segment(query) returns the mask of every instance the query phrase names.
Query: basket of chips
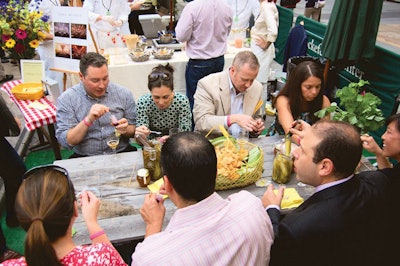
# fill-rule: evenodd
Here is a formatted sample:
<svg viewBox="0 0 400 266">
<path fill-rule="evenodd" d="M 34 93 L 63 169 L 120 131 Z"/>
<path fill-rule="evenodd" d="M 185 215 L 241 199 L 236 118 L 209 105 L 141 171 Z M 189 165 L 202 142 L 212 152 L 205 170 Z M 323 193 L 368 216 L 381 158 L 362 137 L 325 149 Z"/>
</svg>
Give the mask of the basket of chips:
<svg viewBox="0 0 400 266">
<path fill-rule="evenodd" d="M 217 159 L 217 176 L 215 190 L 224 190 L 233 188 L 242 187 L 255 183 L 262 176 L 264 157 L 262 149 L 256 145 L 246 141 L 238 141 L 233 137 L 228 135 L 225 129 L 222 127 L 223 136 L 210 140 L 215 148 Z"/>
</svg>

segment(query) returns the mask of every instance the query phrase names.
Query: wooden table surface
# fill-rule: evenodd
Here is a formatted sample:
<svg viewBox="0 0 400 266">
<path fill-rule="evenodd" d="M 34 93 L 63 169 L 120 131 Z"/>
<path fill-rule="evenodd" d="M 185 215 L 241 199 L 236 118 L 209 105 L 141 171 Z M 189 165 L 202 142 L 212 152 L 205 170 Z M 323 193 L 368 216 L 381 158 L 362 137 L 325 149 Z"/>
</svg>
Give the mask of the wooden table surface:
<svg viewBox="0 0 400 266">
<path fill-rule="evenodd" d="M 89 186 L 95 187 L 100 190 L 102 197 L 102 203 L 99 213 L 99 223 L 113 243 L 120 243 L 132 240 L 138 240 L 143 239 L 145 232 L 145 224 L 140 215 L 139 210 L 143 203 L 145 194 L 149 193 L 149 189 L 139 187 L 134 175 L 132 181 L 130 178 L 134 167 L 138 169 L 143 167 L 142 154 L 140 150 L 136 152 L 122 153 L 118 154 L 115 160 L 112 155 L 103 155 L 80 158 L 54 161 L 54 163 L 67 169 L 71 179 L 77 192 L 81 192 L 84 187 Z M 261 147 L 264 152 L 264 170 L 262 176 L 270 182 L 272 173 L 272 164 L 274 156 L 273 150 L 276 143 L 282 140 L 282 136 L 276 136 L 269 137 L 262 137 L 255 139 L 251 139 L 251 142 Z M 85 244 L 90 243 L 89 236 L 81 214 L 73 225 L 77 232 L 74 236 L 74 241 L 78 244 Z M 247 190 L 256 196 L 261 198 L 266 188 L 257 186 L 253 184 L 245 187 L 221 191 L 217 192 L 224 198 L 233 193 L 243 190 Z M 286 187 L 294 187 L 304 199 L 308 198 L 314 191 L 313 187 L 299 183 L 293 174 L 291 180 L 286 185 Z M 168 199 L 165 201 L 166 213 L 164 223 L 164 228 L 169 222 L 169 220 L 176 209 L 175 205 Z M 366 163 L 367 167 L 363 166 L 363 170 L 368 170 L 368 163 Z"/>
</svg>

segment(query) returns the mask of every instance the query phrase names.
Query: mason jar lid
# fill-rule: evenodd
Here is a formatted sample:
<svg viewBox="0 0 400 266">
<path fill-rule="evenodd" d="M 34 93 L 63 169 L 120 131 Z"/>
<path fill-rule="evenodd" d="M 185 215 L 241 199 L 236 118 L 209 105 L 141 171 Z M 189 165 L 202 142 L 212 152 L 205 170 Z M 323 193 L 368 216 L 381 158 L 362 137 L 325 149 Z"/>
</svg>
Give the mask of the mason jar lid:
<svg viewBox="0 0 400 266">
<path fill-rule="evenodd" d="M 137 175 L 141 176 L 142 177 L 147 177 L 149 174 L 149 170 L 144 168 L 142 168 L 138 170 Z"/>
</svg>

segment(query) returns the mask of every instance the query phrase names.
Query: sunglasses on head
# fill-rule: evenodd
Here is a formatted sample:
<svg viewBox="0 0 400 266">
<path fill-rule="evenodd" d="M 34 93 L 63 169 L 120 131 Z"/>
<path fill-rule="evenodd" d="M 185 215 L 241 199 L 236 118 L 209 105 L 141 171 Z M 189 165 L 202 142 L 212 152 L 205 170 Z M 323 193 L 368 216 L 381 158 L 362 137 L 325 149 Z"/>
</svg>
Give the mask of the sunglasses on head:
<svg viewBox="0 0 400 266">
<path fill-rule="evenodd" d="M 32 168 L 24 173 L 23 177 L 23 181 L 24 180 L 35 174 L 42 173 L 40 172 L 44 172 L 47 170 L 53 170 L 61 173 L 66 176 L 69 181 L 69 176 L 68 172 L 65 168 L 55 165 L 42 165 L 44 166 L 39 166 Z"/>
<path fill-rule="evenodd" d="M 169 73 L 159 72 L 152 72 L 149 76 L 149 81 L 155 81 L 160 78 L 165 81 L 171 80 L 170 79 L 170 77 Z"/>
</svg>

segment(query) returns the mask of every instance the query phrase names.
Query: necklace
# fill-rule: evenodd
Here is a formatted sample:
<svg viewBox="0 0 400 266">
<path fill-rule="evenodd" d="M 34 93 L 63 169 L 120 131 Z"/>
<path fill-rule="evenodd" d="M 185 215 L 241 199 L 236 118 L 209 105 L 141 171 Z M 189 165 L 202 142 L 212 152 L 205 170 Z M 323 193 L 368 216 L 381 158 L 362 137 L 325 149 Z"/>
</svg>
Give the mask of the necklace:
<svg viewBox="0 0 400 266">
<path fill-rule="evenodd" d="M 246 8 L 248 3 L 248 0 L 246 0 L 246 1 L 245 5 L 240 12 L 238 12 L 238 8 L 237 1 L 239 0 L 235 0 L 235 15 L 236 13 L 234 20 L 236 22 L 240 21 L 239 20 L 239 15 L 241 15 Z"/>
<path fill-rule="evenodd" d="M 106 15 L 109 16 L 111 15 L 110 9 L 112 4 L 112 0 L 110 0 L 110 3 L 108 8 L 106 7 L 103 1 L 104 0 L 101 0 L 102 4 L 105 9 L 107 9 Z"/>
</svg>

